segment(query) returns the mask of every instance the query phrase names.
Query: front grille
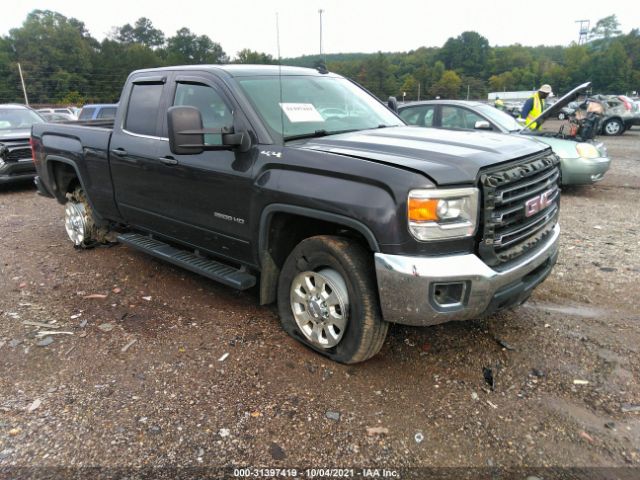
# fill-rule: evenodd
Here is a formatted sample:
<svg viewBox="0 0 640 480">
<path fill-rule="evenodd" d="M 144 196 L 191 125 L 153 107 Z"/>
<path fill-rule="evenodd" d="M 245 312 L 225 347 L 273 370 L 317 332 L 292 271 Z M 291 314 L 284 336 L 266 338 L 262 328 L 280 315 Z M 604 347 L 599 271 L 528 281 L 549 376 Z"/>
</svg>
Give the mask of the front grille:
<svg viewBox="0 0 640 480">
<path fill-rule="evenodd" d="M 555 154 L 545 154 L 482 172 L 480 178 L 480 186 L 483 198 L 483 210 L 482 215 L 484 228 L 479 248 L 479 256 L 490 266 L 498 266 L 517 259 L 533 249 L 546 238 L 558 221 L 560 193 L 559 179 L 560 181 L 559 160 Z"/>
<path fill-rule="evenodd" d="M 31 148 L 16 148 L 18 149 L 9 150 L 5 155 L 5 161 L 9 162 L 32 157 Z"/>
</svg>

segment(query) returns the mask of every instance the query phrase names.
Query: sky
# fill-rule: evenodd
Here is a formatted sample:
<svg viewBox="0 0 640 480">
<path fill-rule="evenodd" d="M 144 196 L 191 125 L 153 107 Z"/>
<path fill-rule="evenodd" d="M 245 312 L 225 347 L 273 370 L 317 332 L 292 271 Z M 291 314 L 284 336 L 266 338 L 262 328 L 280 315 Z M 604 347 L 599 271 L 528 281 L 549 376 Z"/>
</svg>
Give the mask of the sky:
<svg viewBox="0 0 640 480">
<path fill-rule="evenodd" d="M 160 0 L 98 1 L 76 0 L 21 0 L 11 2 L 11 8 L 3 8 L 0 35 L 7 35 L 11 28 L 20 27 L 29 12 L 35 9 L 52 10 L 84 22 L 92 36 L 102 41 L 114 27 L 134 22 L 140 17 L 146 17 L 167 36 L 172 36 L 179 28 L 186 27 L 196 34 L 206 34 L 232 57 L 241 49 L 247 48 L 277 56 L 276 13 L 279 21 L 281 57 L 291 57 L 318 53 L 320 48 L 320 16 L 318 11 L 322 9 L 323 51 L 327 53 L 408 51 L 422 47 L 440 47 L 450 38 L 468 30 L 476 31 L 488 39 L 492 46 L 519 43 L 525 45 L 565 45 L 578 40 L 579 27 L 575 20 L 590 19 L 592 27 L 599 19 L 615 13 L 625 34 L 640 26 L 640 10 L 634 1 L 608 3 L 601 0 L 561 1 L 538 0 L 534 2 L 477 0 L 440 1 L 414 0 L 379 1 L 373 0 L 267 0 L 258 1 L 238 0 L 220 1 L 182 0 L 167 3 Z"/>
</svg>

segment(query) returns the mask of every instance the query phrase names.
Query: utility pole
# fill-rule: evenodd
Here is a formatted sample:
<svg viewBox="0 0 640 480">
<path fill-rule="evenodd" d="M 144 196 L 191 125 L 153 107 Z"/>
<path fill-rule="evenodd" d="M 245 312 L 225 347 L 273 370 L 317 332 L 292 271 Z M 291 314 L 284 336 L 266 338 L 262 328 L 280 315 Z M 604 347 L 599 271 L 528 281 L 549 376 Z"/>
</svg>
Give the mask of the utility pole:
<svg viewBox="0 0 640 480">
<path fill-rule="evenodd" d="M 420 101 L 421 86 L 421 82 L 418 82 L 418 87 L 417 100 Z"/>
<path fill-rule="evenodd" d="M 22 88 L 26 105 L 29 106 L 29 103 L 26 90 L 25 84 L 21 67 L 20 63 L 18 63 L 19 74 L 20 76 Z"/>
<path fill-rule="evenodd" d="M 319 21 L 320 28 L 319 33 L 320 56 L 322 57 L 323 53 L 322 46 L 322 15 L 324 12 L 323 8 L 318 10 L 319 16 L 320 23 Z"/>
</svg>

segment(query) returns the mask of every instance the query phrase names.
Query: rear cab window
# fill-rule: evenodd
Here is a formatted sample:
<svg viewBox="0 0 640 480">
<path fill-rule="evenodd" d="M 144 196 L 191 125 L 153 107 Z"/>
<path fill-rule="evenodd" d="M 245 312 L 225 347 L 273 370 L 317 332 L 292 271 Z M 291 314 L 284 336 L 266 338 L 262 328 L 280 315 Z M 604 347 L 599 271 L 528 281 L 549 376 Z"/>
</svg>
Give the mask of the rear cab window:
<svg viewBox="0 0 640 480">
<path fill-rule="evenodd" d="M 92 119 L 95 109 L 94 107 L 89 107 L 87 108 L 83 108 L 80 113 L 79 118 L 79 120 L 88 120 Z"/>
<path fill-rule="evenodd" d="M 115 118 L 116 112 L 116 108 L 114 107 L 103 107 L 105 108 L 101 108 L 97 116 L 98 119 L 111 119 Z"/>
</svg>

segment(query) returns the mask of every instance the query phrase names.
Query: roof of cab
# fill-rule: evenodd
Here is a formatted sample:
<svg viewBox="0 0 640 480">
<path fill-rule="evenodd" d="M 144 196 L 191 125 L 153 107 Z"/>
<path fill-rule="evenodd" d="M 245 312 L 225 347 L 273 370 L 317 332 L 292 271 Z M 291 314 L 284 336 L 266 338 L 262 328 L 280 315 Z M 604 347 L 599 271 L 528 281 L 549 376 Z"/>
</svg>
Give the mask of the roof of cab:
<svg viewBox="0 0 640 480">
<path fill-rule="evenodd" d="M 187 70 L 200 71 L 207 70 L 219 72 L 224 72 L 233 77 L 254 76 L 276 76 L 280 75 L 317 76 L 339 76 L 331 73 L 321 73 L 317 70 L 312 68 L 297 67 L 293 66 L 236 64 L 218 65 L 211 65 L 197 65 L 175 66 L 150 69 L 138 70 L 132 73 L 148 73 L 178 70 L 183 71 Z"/>
</svg>

